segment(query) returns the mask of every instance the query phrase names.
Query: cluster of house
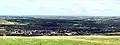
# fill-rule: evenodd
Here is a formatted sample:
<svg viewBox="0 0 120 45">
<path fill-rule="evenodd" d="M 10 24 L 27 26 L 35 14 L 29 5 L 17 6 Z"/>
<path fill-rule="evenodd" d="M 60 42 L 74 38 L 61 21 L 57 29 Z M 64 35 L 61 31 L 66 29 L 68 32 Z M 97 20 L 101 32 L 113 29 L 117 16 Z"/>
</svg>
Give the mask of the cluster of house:
<svg viewBox="0 0 120 45">
<path fill-rule="evenodd" d="M 7 31 L 7 34 L 5 35 L 11 35 L 18 36 L 16 35 L 21 36 L 19 35 L 23 36 L 21 35 L 26 36 L 45 36 L 43 35 L 48 36 L 53 36 L 51 35 L 55 36 L 59 35 L 57 36 L 61 35 L 65 35 L 69 36 L 74 35 L 90 35 L 95 33 L 96 32 L 101 32 L 101 29 L 93 29 L 89 30 L 85 29 L 87 30 L 82 29 L 78 29 L 70 30 L 71 29 L 65 30 L 58 29 L 56 30 L 38 30 L 34 29 L 36 30 L 32 30 L 18 29 L 15 29 Z"/>
<path fill-rule="evenodd" d="M 69 30 L 59 31 L 46 30 L 26 30 L 14 29 L 16 30 L 8 31 L 9 35 L 19 35 L 32 36 L 42 36 L 46 35 L 46 36 L 59 35 L 69 35 L 67 36 L 72 35 L 76 35 L 78 33 L 76 32 L 69 32 Z"/>
</svg>

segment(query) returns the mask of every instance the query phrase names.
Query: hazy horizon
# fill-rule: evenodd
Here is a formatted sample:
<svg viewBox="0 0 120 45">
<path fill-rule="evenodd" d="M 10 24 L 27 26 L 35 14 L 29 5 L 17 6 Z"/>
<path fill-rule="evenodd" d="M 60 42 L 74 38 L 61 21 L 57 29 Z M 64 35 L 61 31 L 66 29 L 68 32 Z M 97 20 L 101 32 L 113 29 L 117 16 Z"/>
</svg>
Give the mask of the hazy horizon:
<svg viewBox="0 0 120 45">
<path fill-rule="evenodd" d="M 41 0 L 0 0 L 0 15 L 7 15 L 16 16 L 14 15 L 19 16 L 27 16 L 31 15 L 29 16 L 36 15 L 43 15 L 58 16 L 120 16 L 120 5 L 119 7 L 120 3 L 120 0 L 43 0 L 45 1 Z"/>
</svg>

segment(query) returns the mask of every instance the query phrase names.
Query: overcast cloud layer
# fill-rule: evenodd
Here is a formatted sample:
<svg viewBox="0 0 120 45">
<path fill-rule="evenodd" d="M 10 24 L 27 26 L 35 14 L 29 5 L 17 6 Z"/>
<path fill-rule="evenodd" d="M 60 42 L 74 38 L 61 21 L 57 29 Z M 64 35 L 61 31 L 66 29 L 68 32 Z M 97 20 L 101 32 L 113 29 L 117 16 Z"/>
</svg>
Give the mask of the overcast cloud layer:
<svg viewBox="0 0 120 45">
<path fill-rule="evenodd" d="M 76 16 L 74 15 L 79 16 L 120 16 L 120 0 L 0 0 L 0 15 L 68 15 L 66 16 L 71 15 L 69 16 L 73 15 Z"/>
</svg>

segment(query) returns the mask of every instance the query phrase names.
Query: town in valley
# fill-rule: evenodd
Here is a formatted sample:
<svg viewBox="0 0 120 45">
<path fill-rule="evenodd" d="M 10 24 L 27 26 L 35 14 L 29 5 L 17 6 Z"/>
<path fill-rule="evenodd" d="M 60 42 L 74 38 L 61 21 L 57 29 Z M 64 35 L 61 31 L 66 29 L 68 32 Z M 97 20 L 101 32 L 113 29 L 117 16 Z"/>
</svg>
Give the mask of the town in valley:
<svg viewBox="0 0 120 45">
<path fill-rule="evenodd" d="M 116 35 L 120 35 L 120 17 L 118 16 L 0 16 L 0 35 L 3 36 L 69 36 L 84 35 L 111 35 L 109 36 L 113 35 L 112 36 Z"/>
</svg>

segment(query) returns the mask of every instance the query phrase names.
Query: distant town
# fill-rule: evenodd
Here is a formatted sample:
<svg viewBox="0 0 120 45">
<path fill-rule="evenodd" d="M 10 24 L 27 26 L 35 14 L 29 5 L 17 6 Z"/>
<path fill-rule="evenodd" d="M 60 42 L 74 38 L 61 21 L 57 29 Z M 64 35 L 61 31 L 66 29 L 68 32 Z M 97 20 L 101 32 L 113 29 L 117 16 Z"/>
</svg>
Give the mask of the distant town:
<svg viewBox="0 0 120 45">
<path fill-rule="evenodd" d="M 113 36 L 120 35 L 120 17 L 118 16 L 0 16 L 0 35 L 3 36 L 71 36 L 86 35 L 104 35 L 111 36 L 111 35 Z"/>
</svg>

